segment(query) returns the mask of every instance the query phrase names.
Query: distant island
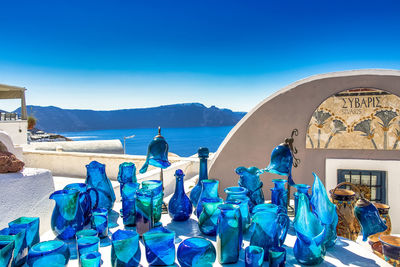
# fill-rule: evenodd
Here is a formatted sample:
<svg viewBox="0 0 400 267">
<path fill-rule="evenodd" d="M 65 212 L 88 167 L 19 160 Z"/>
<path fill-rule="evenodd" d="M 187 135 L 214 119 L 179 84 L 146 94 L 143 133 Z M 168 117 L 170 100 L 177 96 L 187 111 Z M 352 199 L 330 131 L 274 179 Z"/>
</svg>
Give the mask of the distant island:
<svg viewBox="0 0 400 267">
<path fill-rule="evenodd" d="M 182 104 L 166 105 L 157 107 L 103 111 L 68 109 L 64 109 L 52 106 L 45 107 L 30 105 L 27 106 L 28 114 L 32 115 L 37 119 L 37 123 L 36 127 L 47 132 L 63 132 L 84 131 L 110 129 L 149 128 L 161 126 L 162 127 L 187 127 L 220 126 L 233 126 L 247 113 L 243 112 L 234 112 L 228 109 L 222 109 L 212 106 L 208 108 L 202 104 L 198 103 L 186 103 Z M 19 109 L 13 111 L 19 113 Z"/>
</svg>

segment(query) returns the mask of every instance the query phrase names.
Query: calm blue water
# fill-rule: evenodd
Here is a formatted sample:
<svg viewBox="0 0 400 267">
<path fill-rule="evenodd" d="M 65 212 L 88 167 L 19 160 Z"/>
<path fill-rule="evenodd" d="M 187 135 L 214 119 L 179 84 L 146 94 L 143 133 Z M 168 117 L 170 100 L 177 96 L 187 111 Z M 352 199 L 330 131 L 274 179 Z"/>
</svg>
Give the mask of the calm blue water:
<svg viewBox="0 0 400 267">
<path fill-rule="evenodd" d="M 163 128 L 162 133 L 169 145 L 169 151 L 177 154 L 181 156 L 190 156 L 197 153 L 197 149 L 202 146 L 209 148 L 210 152 L 215 152 L 233 126 L 228 126 L 226 127 L 206 127 L 184 128 Z M 147 129 L 124 129 L 102 130 L 78 132 L 61 132 L 60 134 L 77 141 L 90 140 L 101 140 L 120 139 L 123 145 L 123 137 L 126 136 L 135 135 L 135 137 L 130 139 L 126 139 L 126 153 L 134 155 L 146 155 L 148 145 L 157 133 L 157 129 L 153 128 Z"/>
</svg>

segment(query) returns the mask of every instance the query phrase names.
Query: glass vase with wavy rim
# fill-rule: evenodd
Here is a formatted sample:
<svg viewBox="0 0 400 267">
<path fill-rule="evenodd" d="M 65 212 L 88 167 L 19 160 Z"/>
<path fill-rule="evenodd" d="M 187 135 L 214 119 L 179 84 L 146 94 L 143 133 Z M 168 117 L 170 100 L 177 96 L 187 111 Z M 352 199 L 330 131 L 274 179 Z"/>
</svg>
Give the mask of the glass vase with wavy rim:
<svg viewBox="0 0 400 267">
<path fill-rule="evenodd" d="M 263 184 L 259 177 L 264 171 L 256 167 L 248 167 L 250 168 L 242 167 L 238 167 L 235 171 L 239 176 L 238 185 L 247 189 L 248 190 L 247 194 L 250 199 L 250 203 L 249 207 L 251 212 L 254 206 L 265 202 L 264 195 L 262 189 Z"/>
</svg>

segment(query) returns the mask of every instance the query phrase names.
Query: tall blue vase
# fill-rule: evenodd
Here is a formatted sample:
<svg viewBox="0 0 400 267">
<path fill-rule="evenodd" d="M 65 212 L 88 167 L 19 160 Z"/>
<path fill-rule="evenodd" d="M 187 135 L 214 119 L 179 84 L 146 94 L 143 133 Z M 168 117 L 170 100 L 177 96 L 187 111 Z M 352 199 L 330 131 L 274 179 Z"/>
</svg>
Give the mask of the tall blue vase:
<svg viewBox="0 0 400 267">
<path fill-rule="evenodd" d="M 273 179 L 272 182 L 273 182 L 275 187 L 270 189 L 272 193 L 271 196 L 271 201 L 272 203 L 277 205 L 280 206 L 286 210 L 287 210 L 288 192 L 289 191 L 285 189 L 285 185 L 287 181 L 284 179 Z"/>
<path fill-rule="evenodd" d="M 153 228 L 154 223 L 153 210 L 153 196 L 152 191 L 145 189 L 142 188 L 137 191 L 136 196 L 135 204 L 135 208 L 136 216 L 135 214 L 136 224 L 136 230 L 141 237 L 145 232 L 146 232 Z"/>
<path fill-rule="evenodd" d="M 242 223 L 242 229 L 243 233 L 247 232 L 250 226 L 250 221 L 249 202 L 250 201 L 248 197 L 246 196 L 245 198 L 241 199 L 234 199 L 228 200 L 224 203 L 230 204 L 234 204 L 239 206 L 241 215 Z"/>
<path fill-rule="evenodd" d="M 76 237 L 75 236 L 76 232 L 82 230 L 84 226 L 84 213 L 81 208 L 80 201 L 80 191 L 73 189 L 69 190 L 58 190 L 52 193 L 49 198 L 55 200 L 56 204 L 53 210 L 51 221 L 51 227 L 56 237 L 62 240 L 68 240 Z"/>
<path fill-rule="evenodd" d="M 122 208 L 121 215 L 123 219 L 123 224 L 126 226 L 134 226 L 136 223 L 136 212 L 135 205 L 136 197 L 136 193 L 140 186 L 140 184 L 138 183 L 132 182 L 128 182 L 123 184 L 121 189 L 122 203 Z"/>
<path fill-rule="evenodd" d="M 310 205 L 308 197 L 305 194 L 301 193 L 299 195 L 298 208 L 296 216 L 293 224 L 296 232 L 297 238 L 293 249 L 295 258 L 299 263 L 307 265 L 313 265 L 321 263 L 323 261 L 326 251 L 324 244 L 325 236 L 325 229 L 321 222 L 318 218 L 310 209 Z"/>
<path fill-rule="evenodd" d="M 155 224 L 159 222 L 161 218 L 162 211 L 163 197 L 164 196 L 163 189 L 163 185 L 162 181 L 158 180 L 147 180 L 142 182 L 142 188 L 148 190 L 152 192 L 153 210 L 153 216 L 154 222 Z"/>
<path fill-rule="evenodd" d="M 202 190 L 200 195 L 198 204 L 196 210 L 195 214 L 196 214 L 199 219 L 199 217 L 203 208 L 200 204 L 203 199 L 219 199 L 218 192 L 219 181 L 212 179 L 201 180 L 202 188 Z"/>
<path fill-rule="evenodd" d="M 117 180 L 120 184 L 120 190 L 122 195 L 122 189 L 125 183 L 135 183 L 137 182 L 136 173 L 136 167 L 134 163 L 130 162 L 124 162 L 119 165 L 119 170 L 117 178 Z"/>
<path fill-rule="evenodd" d="M 218 198 L 214 198 L 212 199 L 203 199 L 201 203 L 199 204 L 203 206 L 202 208 L 203 208 L 198 220 L 199 229 L 203 234 L 212 236 L 216 236 L 217 232 L 218 219 L 219 217 L 220 211 L 217 207 L 221 204 L 223 204 L 223 200 Z"/>
<path fill-rule="evenodd" d="M 265 201 L 262 189 L 263 184 L 260 179 L 259 176 L 263 171 L 256 167 L 244 168 L 246 167 L 238 167 L 235 171 L 239 176 L 238 185 L 247 189 L 248 190 L 247 194 L 250 199 L 249 205 L 250 211 L 252 210 L 255 205 L 261 204 Z"/>
<path fill-rule="evenodd" d="M 86 165 L 87 175 L 85 183 L 89 185 L 89 187 L 97 189 L 99 196 L 98 208 L 104 208 L 110 210 L 113 208 L 116 199 L 113 187 L 110 180 L 106 175 L 105 169 L 105 165 L 100 163 L 96 161 L 92 161 L 90 164 Z"/>
<path fill-rule="evenodd" d="M 175 173 L 176 181 L 176 185 L 174 194 L 170 200 L 168 206 L 168 211 L 171 218 L 175 221 L 184 221 L 188 220 L 191 215 L 192 211 L 192 204 L 190 200 L 186 195 L 184 189 L 184 174 L 182 170 L 178 169 Z"/>
<path fill-rule="evenodd" d="M 332 247 L 335 243 L 337 238 L 337 234 L 336 230 L 338 222 L 338 217 L 336 207 L 329 199 L 327 192 L 322 182 L 315 173 L 313 173 L 314 177 L 314 181 L 312 189 L 311 205 L 313 211 L 318 217 L 325 228 L 325 238 L 324 243 L 325 247 Z"/>
<path fill-rule="evenodd" d="M 26 233 L 26 229 L 16 229 L 12 232 L 10 228 L 5 228 L 1 230 L 0 231 L 0 243 L 12 241 L 14 241 L 15 245 L 14 253 L 13 258 L 13 262 L 14 266 L 21 266 L 26 262 L 26 258 L 28 251 L 28 249 L 27 244 L 25 238 Z"/>
<path fill-rule="evenodd" d="M 15 246 L 14 241 L 10 240 L 6 241 L 0 241 L 0 266 L 9 267 L 11 267 L 13 262 L 13 257 Z"/>
<path fill-rule="evenodd" d="M 220 210 L 220 214 L 218 219 L 217 234 L 217 255 L 218 261 L 222 264 L 235 263 L 239 260 L 239 255 L 242 245 L 243 236 L 242 235 L 242 222 L 240 210 L 239 206 L 231 204 L 224 204 L 217 206 Z"/>
<path fill-rule="evenodd" d="M 311 186 L 310 186 L 306 184 L 297 184 L 292 187 L 294 187 L 298 190 L 294 194 L 295 210 L 295 213 L 296 215 L 298 203 L 298 199 L 299 193 L 304 193 L 310 200 L 310 194 L 309 196 L 308 191 Z"/>
<path fill-rule="evenodd" d="M 209 156 L 209 149 L 205 147 L 202 147 L 198 149 L 198 155 L 200 163 L 199 170 L 199 178 L 197 183 L 195 186 L 191 191 L 190 195 L 190 199 L 195 209 L 197 207 L 202 189 L 202 186 L 201 181 L 208 179 L 207 162 L 207 160 Z"/>
<path fill-rule="evenodd" d="M 141 253 L 139 243 L 139 236 L 137 232 L 133 231 L 121 230 L 117 230 L 112 236 L 111 261 L 112 267 L 124 267 L 139 266 L 140 261 L 141 257 Z"/>
</svg>

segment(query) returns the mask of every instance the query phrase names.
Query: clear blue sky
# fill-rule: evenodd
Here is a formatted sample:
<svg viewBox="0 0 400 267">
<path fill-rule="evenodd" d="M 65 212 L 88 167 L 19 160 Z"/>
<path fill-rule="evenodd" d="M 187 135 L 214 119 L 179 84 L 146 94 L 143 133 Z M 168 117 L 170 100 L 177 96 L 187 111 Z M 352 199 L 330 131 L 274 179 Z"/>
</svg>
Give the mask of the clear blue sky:
<svg viewBox="0 0 400 267">
<path fill-rule="evenodd" d="M 135 1 L 59 1 L 2 1 L 0 3 L 0 83 L 27 87 L 27 103 L 44 106 L 53 105 L 65 108 L 98 109 L 110 109 L 144 107 L 186 102 L 199 102 L 240 111 L 248 111 L 271 93 L 299 79 L 312 75 L 325 72 L 365 68 L 381 68 L 400 69 L 400 4 L 399 0 L 387 1 L 320 1 L 267 1 L 206 0 L 198 1 L 147 0 Z M 0 108 L 11 109 L 9 102 L 1 101 Z"/>
</svg>

